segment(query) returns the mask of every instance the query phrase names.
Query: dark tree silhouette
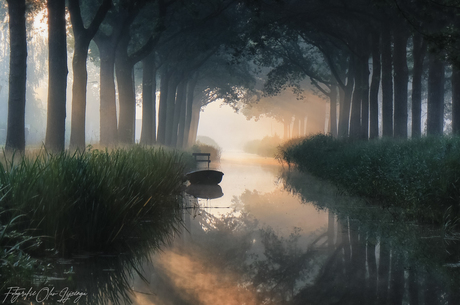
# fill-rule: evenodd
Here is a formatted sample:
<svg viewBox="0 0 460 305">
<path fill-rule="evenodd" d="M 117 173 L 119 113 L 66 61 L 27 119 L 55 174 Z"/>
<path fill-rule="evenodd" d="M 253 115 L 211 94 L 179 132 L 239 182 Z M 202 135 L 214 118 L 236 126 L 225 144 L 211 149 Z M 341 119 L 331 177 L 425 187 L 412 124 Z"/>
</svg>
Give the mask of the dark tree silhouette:
<svg viewBox="0 0 460 305">
<path fill-rule="evenodd" d="M 9 27 L 10 33 L 10 67 L 9 84 L 8 107 L 8 119 L 6 145 L 6 150 L 17 150 L 24 151 L 25 147 L 25 114 L 26 92 L 26 78 L 27 56 L 26 14 L 26 0 L 8 0 Z"/>
<path fill-rule="evenodd" d="M 66 107 L 66 98 L 67 76 L 68 72 L 67 67 L 66 23 L 65 18 L 65 1 L 59 0 L 48 0 L 47 4 L 48 12 L 49 38 L 49 78 L 47 124 L 45 146 L 52 151 L 63 151 L 65 147 L 65 129 Z"/>
</svg>

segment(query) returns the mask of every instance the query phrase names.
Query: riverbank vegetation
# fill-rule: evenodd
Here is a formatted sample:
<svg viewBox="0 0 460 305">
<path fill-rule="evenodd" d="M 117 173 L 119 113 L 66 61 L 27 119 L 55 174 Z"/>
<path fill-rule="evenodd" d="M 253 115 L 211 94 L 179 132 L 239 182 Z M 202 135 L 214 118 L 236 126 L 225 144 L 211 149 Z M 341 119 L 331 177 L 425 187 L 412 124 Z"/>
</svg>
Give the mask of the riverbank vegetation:
<svg viewBox="0 0 460 305">
<path fill-rule="evenodd" d="M 278 146 L 282 144 L 282 140 L 279 136 L 275 134 L 274 136 L 267 136 L 260 140 L 255 140 L 249 141 L 245 144 L 243 148 L 245 152 L 250 153 L 256 154 L 265 157 L 273 157 L 277 154 Z"/>
<path fill-rule="evenodd" d="M 90 149 L 84 152 L 63 152 L 55 154 L 42 150 L 32 156 L 9 155 L 4 152 L 0 168 L 0 221 L 1 277 L 8 276 L 8 268 L 25 259 L 24 264 L 29 267 L 29 255 L 37 257 L 50 253 L 60 257 L 78 253 L 134 252 L 139 250 L 139 244 L 149 249 L 156 249 L 170 238 L 179 225 L 181 205 L 180 197 L 183 175 L 192 158 L 187 155 L 158 148 L 146 148 L 135 146 L 127 149 L 102 150 Z"/>
<path fill-rule="evenodd" d="M 316 135 L 294 143 L 288 143 L 280 148 L 279 158 L 296 166 L 299 170 L 308 172 L 316 176 L 331 181 L 350 194 L 364 197 L 371 203 L 377 203 L 385 207 L 398 208 L 398 212 L 407 219 L 427 223 L 442 224 L 452 229 L 457 226 L 459 213 L 460 191 L 460 137 L 427 137 L 402 141 L 387 139 L 368 141 L 354 141 L 338 140 L 326 135 Z"/>
</svg>

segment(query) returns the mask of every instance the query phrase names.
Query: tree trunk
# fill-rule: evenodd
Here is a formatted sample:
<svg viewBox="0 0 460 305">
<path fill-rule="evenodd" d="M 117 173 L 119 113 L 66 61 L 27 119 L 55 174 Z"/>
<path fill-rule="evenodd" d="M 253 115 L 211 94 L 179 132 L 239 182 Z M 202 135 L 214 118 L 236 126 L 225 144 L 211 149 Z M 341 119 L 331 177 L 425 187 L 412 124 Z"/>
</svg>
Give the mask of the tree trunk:
<svg viewBox="0 0 460 305">
<path fill-rule="evenodd" d="M 304 137 L 305 135 L 305 116 L 303 115 L 302 114 L 300 118 L 299 135 L 300 137 Z"/>
<path fill-rule="evenodd" d="M 194 103 L 192 110 L 192 114 L 191 129 L 189 141 L 189 146 L 191 146 L 195 144 L 197 136 L 197 131 L 199 123 L 200 114 L 201 110 L 201 106 L 198 103 Z"/>
<path fill-rule="evenodd" d="M 362 98 L 361 105 L 362 109 L 361 118 L 361 136 L 364 140 L 368 140 L 369 136 L 369 72 L 368 55 L 366 51 L 366 54 L 360 65 L 361 67 L 361 83 L 362 81 L 361 90 L 361 100 Z"/>
<path fill-rule="evenodd" d="M 8 0 L 9 27 L 10 33 L 10 65 L 8 103 L 8 120 L 7 127 L 6 150 L 16 150 L 25 151 L 25 110 L 27 54 L 26 20 L 25 16 L 26 12 L 26 0 Z"/>
<path fill-rule="evenodd" d="M 295 115 L 294 120 L 292 131 L 292 138 L 296 138 L 299 137 L 299 124 L 300 122 L 298 117 L 296 116 Z"/>
<path fill-rule="evenodd" d="M 382 133 L 384 137 L 393 137 L 393 88 L 392 65 L 391 37 L 391 25 L 388 23 L 384 23 L 382 27 L 381 35 L 382 69 Z"/>
<path fill-rule="evenodd" d="M 134 63 L 128 58 L 127 50 L 130 38 L 129 34 L 125 32 L 120 41 L 117 49 L 115 63 L 116 76 L 118 88 L 119 112 L 118 139 L 121 144 L 134 144 L 135 140 L 135 109 L 136 105 L 133 72 Z"/>
<path fill-rule="evenodd" d="M 394 137 L 401 138 L 407 138 L 408 134 L 407 130 L 408 114 L 408 83 L 409 79 L 408 75 L 407 58 L 407 53 L 406 49 L 407 45 L 408 35 L 402 28 L 404 26 L 400 26 L 394 35 Z"/>
<path fill-rule="evenodd" d="M 190 80 L 188 81 L 183 81 L 184 83 L 184 97 L 183 97 L 180 105 L 179 124 L 178 129 L 178 133 L 176 147 L 181 149 L 185 147 L 184 144 L 184 139 L 186 128 L 187 118 L 186 114 L 187 110 L 187 91 Z"/>
<path fill-rule="evenodd" d="M 290 122 L 288 123 L 287 119 L 284 119 L 283 122 L 283 129 L 284 127 L 283 132 L 284 130 L 283 135 L 284 142 L 285 140 L 286 142 L 289 138 L 289 134 Z"/>
<path fill-rule="evenodd" d="M 63 151 L 65 147 L 65 129 L 66 107 L 66 96 L 67 76 L 68 72 L 67 67 L 66 28 L 65 11 L 65 1 L 59 0 L 48 0 L 47 4 L 48 10 L 49 40 L 49 78 L 48 99 L 47 122 L 45 145 L 50 151 Z"/>
<path fill-rule="evenodd" d="M 151 145 L 155 143 L 156 139 L 156 77 L 155 56 L 153 52 L 142 61 L 143 65 L 143 79 L 142 96 L 143 104 L 142 127 L 140 143 L 146 145 Z"/>
<path fill-rule="evenodd" d="M 352 101 L 351 111 L 350 128 L 350 138 L 359 138 L 361 131 L 361 121 L 360 123 L 361 115 L 362 89 L 361 90 L 362 84 L 362 78 L 363 80 L 362 70 L 360 67 L 360 60 L 355 58 L 355 84 L 353 92 Z"/>
<path fill-rule="evenodd" d="M 72 64 L 73 68 L 72 106 L 70 147 L 75 148 L 85 148 L 86 103 L 87 81 L 87 68 L 86 64 L 88 53 L 88 49 L 90 42 L 95 35 L 98 29 L 111 5 L 111 1 L 106 0 L 102 3 L 87 30 L 84 26 L 81 14 L 80 5 L 78 0 L 70 0 L 68 4 L 74 35 L 75 43 L 73 60 Z"/>
<path fill-rule="evenodd" d="M 173 144 L 174 117 L 175 109 L 176 95 L 178 83 L 178 79 L 177 75 L 173 75 L 168 83 L 167 103 L 166 122 L 166 132 L 165 145 L 170 146 L 174 145 Z"/>
<path fill-rule="evenodd" d="M 197 76 L 195 76 L 189 81 L 187 91 L 187 99 L 186 114 L 186 118 L 184 135 L 184 139 L 183 148 L 187 148 L 191 145 L 189 141 L 190 134 L 191 130 L 192 112 L 193 107 L 194 103 L 194 93 L 197 82 Z"/>
<path fill-rule="evenodd" d="M 104 146 L 116 145 L 118 141 L 117 128 L 117 119 L 116 96 L 114 72 L 115 54 L 116 47 L 114 46 L 114 42 L 107 38 L 95 40 L 97 44 L 100 54 L 100 131 L 100 144 Z"/>
<path fill-rule="evenodd" d="M 380 45 L 380 33 L 375 31 L 372 35 L 372 80 L 370 90 L 369 104 L 370 112 L 370 126 L 369 135 L 370 139 L 378 138 L 379 134 L 378 109 L 378 98 L 380 85 L 381 75 Z"/>
<path fill-rule="evenodd" d="M 443 135 L 444 111 L 444 63 L 440 60 L 436 54 L 430 54 L 429 59 L 428 91 L 427 123 L 427 135 Z"/>
<path fill-rule="evenodd" d="M 339 137 L 341 138 L 348 137 L 349 134 L 350 120 L 351 99 L 354 85 L 354 61 L 352 55 L 349 60 L 349 63 L 347 75 L 347 81 L 344 91 L 340 90 L 341 96 L 340 114 L 339 121 Z"/>
<path fill-rule="evenodd" d="M 176 148 L 178 147 L 178 143 L 179 137 L 178 138 L 179 131 L 179 127 L 181 120 L 182 116 L 181 118 L 182 112 L 185 117 L 185 109 L 182 109 L 185 107 L 186 99 L 186 95 L 187 81 L 183 80 L 178 84 L 177 89 L 177 94 L 175 103 L 173 125 L 171 142 L 171 146 Z"/>
<path fill-rule="evenodd" d="M 414 64 L 413 68 L 412 87 L 412 137 L 417 138 L 421 136 L 421 118 L 422 86 L 423 64 L 424 60 L 426 51 L 426 41 L 422 37 L 421 33 L 416 33 L 413 37 L 413 56 Z"/>
<path fill-rule="evenodd" d="M 75 46 L 73 60 L 72 62 L 73 72 L 72 101 L 71 124 L 70 147 L 74 149 L 79 148 L 85 148 L 85 135 L 86 113 L 86 100 L 87 78 L 87 68 L 86 64 L 89 44 L 89 41 L 80 41 L 83 39 L 77 38 L 75 40 Z"/>
<path fill-rule="evenodd" d="M 160 97 L 159 112 L 159 116 L 158 120 L 159 120 L 157 137 L 157 141 L 161 144 L 166 145 L 166 128 L 167 112 L 168 102 L 167 104 L 168 96 L 168 84 L 170 80 L 172 73 L 168 68 L 164 67 L 161 73 L 160 86 Z"/>
<path fill-rule="evenodd" d="M 460 69 L 454 65 L 453 64 L 453 69 L 451 81 L 452 83 L 452 132 L 457 135 L 460 134 Z"/>
</svg>

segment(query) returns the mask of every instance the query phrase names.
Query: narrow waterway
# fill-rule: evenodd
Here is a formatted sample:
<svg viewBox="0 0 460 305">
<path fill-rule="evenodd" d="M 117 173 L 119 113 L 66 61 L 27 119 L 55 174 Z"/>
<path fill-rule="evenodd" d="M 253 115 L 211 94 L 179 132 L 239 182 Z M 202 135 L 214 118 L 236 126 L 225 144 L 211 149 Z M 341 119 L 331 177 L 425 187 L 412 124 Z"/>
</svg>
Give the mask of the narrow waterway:
<svg viewBox="0 0 460 305">
<path fill-rule="evenodd" d="M 138 278 L 133 282 L 135 304 L 424 304 L 459 304 L 458 245 L 455 237 L 433 229 L 399 221 L 396 212 L 366 205 L 362 201 L 343 196 L 335 187 L 311 177 L 282 168 L 276 161 L 251 155 L 234 153 L 223 155 L 221 163 L 211 165 L 225 173 L 221 186 L 223 196 L 213 199 L 186 197 L 187 207 L 184 213 L 185 228 L 176 237 L 172 245 L 152 255 L 152 263 L 144 266 L 145 279 Z"/>
<path fill-rule="evenodd" d="M 136 299 L 137 304 L 261 304 L 264 298 L 281 290 L 286 299 L 291 299 L 296 290 L 296 286 L 311 282 L 319 269 L 313 266 L 311 272 L 301 276 L 300 283 L 289 271 L 284 275 L 282 269 L 288 268 L 303 256 L 309 256 L 313 253 L 310 249 L 313 243 L 319 248 L 323 247 L 327 241 L 327 234 L 329 218 L 327 211 L 320 211 L 313 204 L 303 203 L 300 197 L 286 190 L 280 178 L 282 168 L 276 160 L 242 153 L 228 153 L 223 155 L 219 164 L 210 163 L 212 167 L 225 173 L 220 185 L 222 196 L 214 199 L 196 198 L 186 194 L 187 208 L 184 212 L 184 228 L 174 241 L 173 245 L 154 255 L 152 264 L 143 268 L 147 271 L 147 282 L 139 278 L 135 283 Z M 313 259 L 322 259 L 320 255 Z"/>
<path fill-rule="evenodd" d="M 205 305 L 262 304 L 388 304 L 453 305 L 460 304 L 460 264 L 459 237 L 453 229 L 455 224 L 446 224 L 442 229 L 408 223 L 399 218 L 398 211 L 367 204 L 361 200 L 348 197 L 328 183 L 281 166 L 275 160 L 242 153 L 227 153 L 222 156 L 220 163 L 211 163 L 211 167 L 225 173 L 218 187 L 191 191 L 195 196 L 185 193 L 181 224 L 173 234 L 161 234 L 147 242 L 131 236 L 132 249 L 120 249 L 119 255 L 81 255 L 65 260 L 50 260 L 49 270 L 36 277 L 36 287 L 30 288 L 39 295 L 39 304 L 74 302 L 81 304 L 148 304 L 162 305 L 201 304 Z M 15 300 L 10 292 L 3 301 L 9 303 Z M 81 295 L 62 299 L 67 292 Z M 27 300 L 37 301 L 37 295 L 28 295 Z M 140 225 L 150 225 L 148 219 Z"/>
</svg>

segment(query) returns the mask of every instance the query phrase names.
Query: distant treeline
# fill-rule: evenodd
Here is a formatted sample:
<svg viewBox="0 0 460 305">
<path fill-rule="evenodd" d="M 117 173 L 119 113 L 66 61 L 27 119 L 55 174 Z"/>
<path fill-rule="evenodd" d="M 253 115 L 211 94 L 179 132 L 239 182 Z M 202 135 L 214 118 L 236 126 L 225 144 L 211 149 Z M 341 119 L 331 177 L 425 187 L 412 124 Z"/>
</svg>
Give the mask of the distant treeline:
<svg viewBox="0 0 460 305">
<path fill-rule="evenodd" d="M 247 142 L 243 148 L 245 152 L 256 154 L 266 157 L 275 157 L 278 151 L 278 147 L 282 142 L 281 138 L 277 135 L 273 136 L 267 136 L 260 140 L 254 140 Z"/>
</svg>

